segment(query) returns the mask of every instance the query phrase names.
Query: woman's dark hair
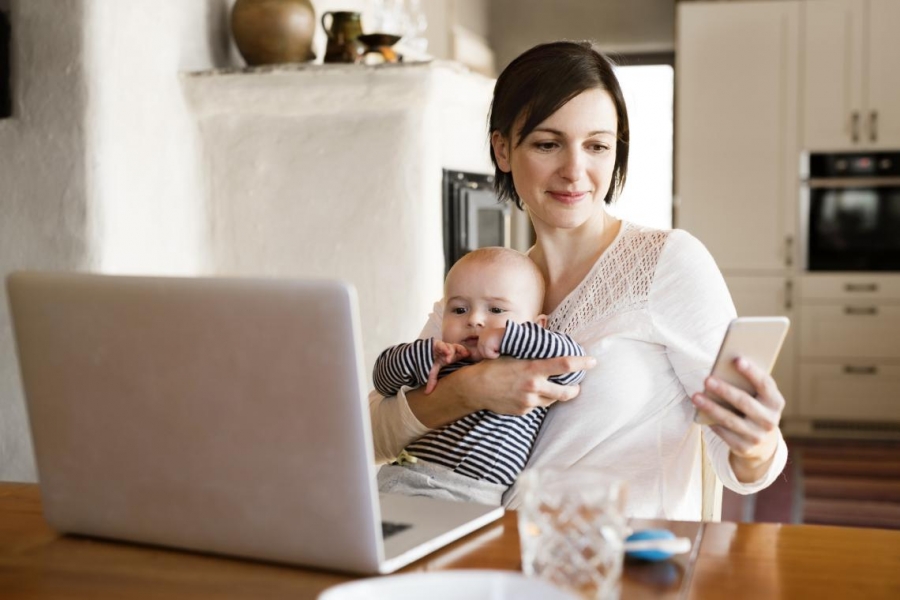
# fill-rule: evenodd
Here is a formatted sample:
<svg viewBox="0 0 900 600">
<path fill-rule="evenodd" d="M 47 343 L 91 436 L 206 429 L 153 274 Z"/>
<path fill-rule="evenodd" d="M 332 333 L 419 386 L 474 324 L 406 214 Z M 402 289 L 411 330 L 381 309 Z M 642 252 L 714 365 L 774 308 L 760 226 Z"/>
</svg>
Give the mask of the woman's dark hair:
<svg viewBox="0 0 900 600">
<path fill-rule="evenodd" d="M 489 135 L 496 131 L 509 141 L 511 149 L 515 147 L 542 122 L 580 93 L 593 89 L 603 89 L 609 93 L 616 108 L 618 125 L 616 151 L 612 182 L 604 200 L 608 205 L 622 190 L 626 180 L 630 136 L 627 112 L 623 94 L 613 70 L 613 63 L 589 42 L 561 41 L 537 45 L 514 59 L 501 73 L 495 85 L 489 117 Z M 500 200 L 513 200 L 521 210 L 523 204 L 515 189 L 512 174 L 500 171 L 492 145 L 489 152 L 495 168 L 495 188 Z M 521 117 L 523 122 L 517 132 L 512 129 Z"/>
</svg>

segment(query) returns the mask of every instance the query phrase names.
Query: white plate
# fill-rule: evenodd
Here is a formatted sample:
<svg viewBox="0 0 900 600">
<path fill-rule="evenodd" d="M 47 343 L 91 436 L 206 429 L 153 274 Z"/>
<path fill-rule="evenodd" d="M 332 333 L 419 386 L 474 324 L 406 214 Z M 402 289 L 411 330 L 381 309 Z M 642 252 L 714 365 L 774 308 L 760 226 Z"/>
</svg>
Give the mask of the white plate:
<svg viewBox="0 0 900 600">
<path fill-rule="evenodd" d="M 527 577 L 516 572 L 489 570 L 454 570 L 425 573 L 416 573 L 365 579 L 343 584 L 327 589 L 319 596 L 317 600 L 456 600 L 460 599 L 475 600 L 577 600 L 575 596 L 544 581 Z"/>
</svg>

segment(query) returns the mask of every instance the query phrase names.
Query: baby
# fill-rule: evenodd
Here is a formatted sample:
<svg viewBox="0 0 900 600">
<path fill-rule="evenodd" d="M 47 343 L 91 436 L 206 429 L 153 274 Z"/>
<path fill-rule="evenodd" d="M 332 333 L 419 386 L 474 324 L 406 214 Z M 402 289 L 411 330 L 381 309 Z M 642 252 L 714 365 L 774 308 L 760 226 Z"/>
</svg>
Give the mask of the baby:
<svg viewBox="0 0 900 600">
<path fill-rule="evenodd" d="M 546 330 L 547 316 L 541 313 L 546 285 L 537 266 L 522 253 L 507 248 L 491 247 L 476 250 L 464 256 L 451 269 L 445 280 L 441 339 L 422 339 L 388 348 L 377 359 L 373 377 L 376 390 L 384 396 L 395 396 L 402 386 L 425 387 L 425 394 L 432 392 L 439 378 L 475 362 L 505 355 L 523 359 L 534 359 L 584 355 L 583 349 L 568 336 Z M 431 431 L 409 445 L 392 464 L 381 467 L 378 476 L 380 491 L 481 503 L 500 506 L 503 492 L 511 486 L 524 467 L 548 408 L 540 407 L 523 416 L 503 415 L 481 410 L 443 427 Z M 550 377 L 559 384 L 576 384 L 584 378 L 584 371 Z"/>
</svg>

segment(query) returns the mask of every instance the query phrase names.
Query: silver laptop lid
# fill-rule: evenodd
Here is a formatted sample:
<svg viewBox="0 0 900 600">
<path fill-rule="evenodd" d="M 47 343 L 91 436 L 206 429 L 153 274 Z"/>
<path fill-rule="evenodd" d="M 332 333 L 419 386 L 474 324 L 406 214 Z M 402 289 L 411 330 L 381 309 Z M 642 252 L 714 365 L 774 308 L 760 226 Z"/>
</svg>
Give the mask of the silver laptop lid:
<svg viewBox="0 0 900 600">
<path fill-rule="evenodd" d="M 15 273 L 7 283 L 46 516 L 51 524 L 63 531 L 351 571 L 375 572 L 383 558 L 369 419 L 366 404 L 356 293 L 348 284 L 334 281 L 310 281 L 120 277 L 74 274 Z"/>
</svg>

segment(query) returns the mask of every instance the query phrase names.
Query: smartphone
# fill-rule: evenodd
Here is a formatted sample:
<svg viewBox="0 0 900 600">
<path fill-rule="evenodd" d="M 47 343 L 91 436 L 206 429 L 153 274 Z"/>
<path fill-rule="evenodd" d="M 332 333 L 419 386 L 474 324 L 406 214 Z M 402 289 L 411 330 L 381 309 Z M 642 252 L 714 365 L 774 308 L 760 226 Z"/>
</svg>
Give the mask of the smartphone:
<svg viewBox="0 0 900 600">
<path fill-rule="evenodd" d="M 729 324 L 712 370 L 711 375 L 755 396 L 755 390 L 751 383 L 735 369 L 735 358 L 742 357 L 770 373 L 776 361 L 790 325 L 789 319 L 785 317 L 738 317 Z M 695 411 L 694 421 L 701 424 L 710 424 L 709 419 L 699 411 Z M 726 401 L 713 397 L 712 399 L 733 412 L 743 415 Z"/>
</svg>

